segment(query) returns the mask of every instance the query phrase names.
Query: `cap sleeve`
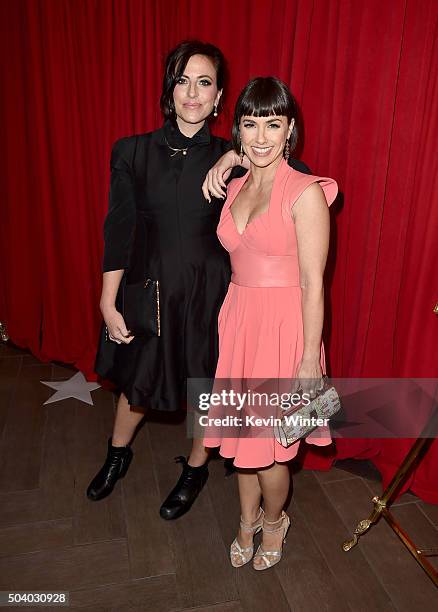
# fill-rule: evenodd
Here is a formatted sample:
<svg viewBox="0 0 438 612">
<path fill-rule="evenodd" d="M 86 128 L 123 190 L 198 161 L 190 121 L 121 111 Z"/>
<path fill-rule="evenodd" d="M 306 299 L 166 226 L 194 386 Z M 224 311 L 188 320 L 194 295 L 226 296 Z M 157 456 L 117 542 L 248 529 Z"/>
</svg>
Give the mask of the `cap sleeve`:
<svg viewBox="0 0 438 612">
<path fill-rule="evenodd" d="M 324 177 L 319 177 L 316 182 L 318 182 L 322 188 L 324 192 L 328 206 L 332 204 L 336 198 L 338 193 L 338 186 L 336 181 L 330 178 Z"/>
<path fill-rule="evenodd" d="M 328 206 L 332 204 L 336 198 L 338 193 L 338 186 L 336 181 L 330 178 L 311 175 L 306 175 L 295 172 L 290 178 L 289 183 L 287 203 L 288 212 L 295 204 L 305 190 L 313 183 L 319 183 L 324 193 Z"/>
</svg>

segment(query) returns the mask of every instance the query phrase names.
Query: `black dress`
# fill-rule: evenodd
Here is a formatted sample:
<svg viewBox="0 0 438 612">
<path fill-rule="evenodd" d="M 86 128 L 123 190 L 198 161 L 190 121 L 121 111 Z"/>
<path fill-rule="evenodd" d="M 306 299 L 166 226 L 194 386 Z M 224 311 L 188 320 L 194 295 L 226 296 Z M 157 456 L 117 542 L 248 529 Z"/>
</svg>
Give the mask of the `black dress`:
<svg viewBox="0 0 438 612">
<path fill-rule="evenodd" d="M 105 342 L 103 328 L 95 368 L 101 377 L 111 380 L 126 396 L 130 405 L 173 412 L 186 404 L 186 378 L 214 378 L 218 354 L 217 318 L 230 281 L 230 266 L 228 254 L 219 243 L 216 232 L 223 201 L 213 198 L 210 204 L 203 197 L 201 186 L 207 172 L 231 146 L 227 141 L 210 135 L 207 123 L 191 138 L 187 138 L 169 121 L 161 128 L 153 132 L 117 140 L 112 151 L 109 208 L 104 227 L 105 246 L 103 272 L 124 269 L 128 282 L 137 282 L 147 277 L 160 280 L 160 310 L 161 336 L 144 339 L 136 338 L 128 345 Z M 187 148 L 187 155 L 173 151 L 168 147 Z M 293 166 L 304 172 L 309 170 L 300 161 Z"/>
<path fill-rule="evenodd" d="M 177 410 L 185 404 L 187 377 L 206 378 L 214 377 L 218 351 L 217 318 L 230 280 L 230 267 L 228 255 L 218 241 L 216 230 L 223 202 L 213 198 L 210 204 L 203 197 L 201 186 L 207 172 L 230 147 L 227 141 L 210 135 L 207 124 L 191 138 L 187 138 L 169 122 L 163 128 L 151 133 L 121 139 L 115 143 L 112 153 L 109 209 L 104 226 L 105 245 L 103 271 L 125 269 L 129 282 L 135 282 L 147 277 L 160 280 L 160 308 L 161 336 L 144 339 L 136 338 L 128 345 L 101 341 L 95 368 L 99 375 L 112 381 L 126 396 L 131 405 L 167 411 Z M 167 144 L 175 148 L 188 148 L 186 155 L 172 151 Z"/>
</svg>

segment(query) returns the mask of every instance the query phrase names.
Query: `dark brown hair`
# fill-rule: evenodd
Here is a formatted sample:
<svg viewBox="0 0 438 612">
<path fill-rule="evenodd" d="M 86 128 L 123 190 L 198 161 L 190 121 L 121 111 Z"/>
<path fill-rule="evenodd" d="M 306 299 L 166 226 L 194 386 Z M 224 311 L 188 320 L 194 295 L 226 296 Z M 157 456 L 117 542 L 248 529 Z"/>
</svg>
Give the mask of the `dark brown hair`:
<svg viewBox="0 0 438 612">
<path fill-rule="evenodd" d="M 232 142 L 234 150 L 239 153 L 240 149 L 240 121 L 243 116 L 265 117 L 274 116 L 286 116 L 289 124 L 295 118 L 294 126 L 289 140 L 291 152 L 296 147 L 298 136 L 297 122 L 298 116 L 298 109 L 296 101 L 285 83 L 276 77 L 258 77 L 253 79 L 248 83 L 240 94 L 236 104 L 232 129 Z"/>
<path fill-rule="evenodd" d="M 177 81 L 182 75 L 190 58 L 194 55 L 202 55 L 208 57 L 212 62 L 216 70 L 216 79 L 218 91 L 222 89 L 224 85 L 225 75 L 225 60 L 221 50 L 211 44 L 202 42 L 197 40 L 188 40 L 180 43 L 169 53 L 166 59 L 160 103 L 161 110 L 166 119 L 175 119 L 175 110 L 173 96 L 173 92 Z"/>
</svg>

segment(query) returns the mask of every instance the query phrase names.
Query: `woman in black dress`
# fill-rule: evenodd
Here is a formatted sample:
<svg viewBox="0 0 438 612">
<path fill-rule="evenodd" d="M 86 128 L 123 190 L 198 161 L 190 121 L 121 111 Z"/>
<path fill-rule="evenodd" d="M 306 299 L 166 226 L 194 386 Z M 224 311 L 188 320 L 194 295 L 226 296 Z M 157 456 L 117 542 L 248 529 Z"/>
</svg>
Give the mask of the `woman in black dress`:
<svg viewBox="0 0 438 612">
<path fill-rule="evenodd" d="M 108 453 L 104 464 L 87 489 L 89 499 L 96 501 L 109 495 L 118 479 L 124 476 L 132 459 L 131 440 L 146 410 L 176 411 L 186 404 L 186 378 L 214 378 L 218 352 L 217 317 L 230 281 L 230 267 L 228 254 L 219 243 L 216 232 L 222 206 L 224 172 L 239 163 L 239 158 L 231 149 L 230 143 L 210 134 L 206 120 L 212 114 L 216 116 L 224 79 L 224 60 L 219 48 L 196 41 L 187 41 L 177 46 L 167 57 L 160 105 L 166 120 L 162 128 L 150 133 L 120 139 L 114 144 L 111 159 L 111 179 L 109 208 L 104 227 L 105 244 L 101 309 L 110 340 L 105 342 L 103 330 L 95 368 L 99 375 L 114 382 L 120 391 L 112 438 L 108 442 Z M 161 335 L 143 339 L 130 336 L 122 316 L 116 308 L 116 299 L 122 277 L 131 284 L 148 278 L 159 279 Z M 200 440 L 194 440 L 188 461 L 182 458 L 183 470 L 178 482 L 160 508 L 161 517 L 174 520 L 188 510 L 208 479 L 208 452 Z M 213 197 L 206 201 L 201 189 L 205 176 L 216 163 L 216 169 L 209 173 L 208 188 Z M 298 169 L 306 172 L 306 166 L 297 161 Z"/>
<path fill-rule="evenodd" d="M 214 378 L 217 356 L 217 316 L 229 282 L 230 272 L 228 256 L 219 243 L 215 232 L 223 203 L 214 197 L 209 204 L 202 195 L 201 186 L 208 171 L 230 147 L 227 141 L 210 135 L 206 119 L 212 114 L 216 115 L 224 81 L 224 60 L 221 51 L 212 45 L 191 41 L 179 44 L 167 58 L 160 106 L 166 119 L 163 127 L 153 132 L 118 140 L 112 149 L 109 211 L 104 225 L 105 245 L 101 309 L 111 342 L 101 342 L 96 361 L 96 372 L 115 383 L 121 392 L 112 437 L 108 442 L 108 454 L 105 463 L 88 488 L 87 495 L 92 500 L 101 499 L 111 493 L 116 481 L 125 474 L 132 457 L 130 441 L 146 410 L 176 411 L 185 405 L 186 379 L 190 377 Z M 123 275 L 131 284 L 149 277 L 160 281 L 160 307 L 161 335 L 143 339 L 130 336 L 122 316 L 114 306 Z M 196 440 L 188 462 L 184 461 L 182 478 L 160 510 L 163 519 L 177 518 L 188 508 L 207 480 L 207 452 L 201 442 Z"/>
</svg>

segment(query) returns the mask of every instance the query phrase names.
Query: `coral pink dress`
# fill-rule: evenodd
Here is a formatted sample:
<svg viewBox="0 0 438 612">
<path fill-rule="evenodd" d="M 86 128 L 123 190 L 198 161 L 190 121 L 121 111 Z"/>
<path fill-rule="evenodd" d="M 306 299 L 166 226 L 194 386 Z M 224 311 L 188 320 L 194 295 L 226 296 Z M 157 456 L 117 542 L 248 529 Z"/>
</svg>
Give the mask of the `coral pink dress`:
<svg viewBox="0 0 438 612">
<path fill-rule="evenodd" d="M 291 208 L 309 184 L 319 182 L 330 206 L 338 192 L 337 183 L 331 179 L 301 173 L 291 168 L 283 159 L 276 170 L 268 210 L 252 220 L 241 234 L 237 230 L 230 208 L 249 175 L 231 181 L 228 190 L 228 196 L 223 208 L 217 231 L 221 243 L 230 254 L 232 273 L 230 285 L 219 315 L 219 356 L 215 379 L 289 379 L 294 376 L 304 348 L 303 327 L 297 244 L 295 226 L 291 216 Z M 234 457 L 235 466 L 245 468 L 270 466 L 274 461 L 283 462 L 291 460 L 298 453 L 299 441 L 288 448 L 282 447 L 272 435 L 259 437 L 221 435 L 216 427 L 213 436 L 209 430 L 205 431 L 204 444 L 208 447 L 220 447 L 220 455 L 229 458 Z M 305 441 L 318 445 L 328 445 L 332 442 L 328 428 L 319 428 L 307 437 Z M 213 417 L 222 413 L 219 407 L 210 406 L 208 415 Z M 321 367 L 325 374 L 324 348 L 321 344 Z"/>
</svg>

